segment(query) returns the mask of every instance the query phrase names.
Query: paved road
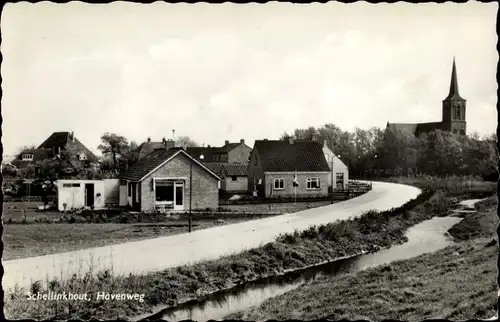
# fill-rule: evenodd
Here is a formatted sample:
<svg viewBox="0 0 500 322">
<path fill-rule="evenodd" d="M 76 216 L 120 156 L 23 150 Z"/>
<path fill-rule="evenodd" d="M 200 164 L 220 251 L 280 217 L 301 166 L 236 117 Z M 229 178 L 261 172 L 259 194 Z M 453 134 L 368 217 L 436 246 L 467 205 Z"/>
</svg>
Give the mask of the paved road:
<svg viewBox="0 0 500 322">
<path fill-rule="evenodd" d="M 261 245 L 272 240 L 280 233 L 292 232 L 296 229 L 303 230 L 312 225 L 322 224 L 357 216 L 371 209 L 384 210 L 399 206 L 416 197 L 421 192 L 417 188 L 397 184 L 374 182 L 371 191 L 357 198 L 322 207 L 309 209 L 299 212 L 206 229 L 183 234 L 84 250 L 8 261 L 3 262 L 5 273 L 2 283 L 5 291 L 17 284 L 22 287 L 28 287 L 32 281 L 39 280 L 44 282 L 56 278 L 66 278 L 74 273 L 83 274 L 91 267 L 95 271 L 112 268 L 114 274 L 144 273 L 192 263 L 203 260 L 215 259 L 221 256 L 235 253 Z"/>
</svg>

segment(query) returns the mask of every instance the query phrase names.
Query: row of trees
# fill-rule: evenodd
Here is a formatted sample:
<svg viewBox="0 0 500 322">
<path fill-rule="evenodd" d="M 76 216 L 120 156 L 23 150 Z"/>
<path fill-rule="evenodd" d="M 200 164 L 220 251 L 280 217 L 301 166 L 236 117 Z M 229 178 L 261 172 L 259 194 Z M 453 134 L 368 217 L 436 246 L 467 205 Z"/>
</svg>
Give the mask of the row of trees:
<svg viewBox="0 0 500 322">
<path fill-rule="evenodd" d="M 454 174 L 459 175 L 476 175 L 486 177 L 495 177 L 497 173 L 498 154 L 496 147 L 496 135 L 490 135 L 481 138 L 476 134 L 465 136 L 437 130 L 417 137 L 412 133 L 396 129 L 387 129 L 373 128 L 366 130 L 356 128 L 354 132 L 345 131 L 333 124 L 327 124 L 318 128 L 312 127 L 301 129 L 296 129 L 292 134 L 284 133 L 280 139 L 292 138 L 309 140 L 313 138 L 322 142 L 326 140 L 328 147 L 343 160 L 354 176 L 393 175 L 421 174 L 442 175 Z"/>
<path fill-rule="evenodd" d="M 139 145 L 134 141 L 129 142 L 125 137 L 114 133 L 106 133 L 101 136 L 101 143 L 98 147 L 104 157 L 101 163 L 103 169 L 111 170 L 115 170 L 117 171 L 131 165 L 137 161 L 139 157 L 139 150 L 138 152 Z M 190 147 L 197 147 L 198 143 L 186 136 L 181 136 L 176 139 L 176 146 L 185 148 Z"/>
</svg>

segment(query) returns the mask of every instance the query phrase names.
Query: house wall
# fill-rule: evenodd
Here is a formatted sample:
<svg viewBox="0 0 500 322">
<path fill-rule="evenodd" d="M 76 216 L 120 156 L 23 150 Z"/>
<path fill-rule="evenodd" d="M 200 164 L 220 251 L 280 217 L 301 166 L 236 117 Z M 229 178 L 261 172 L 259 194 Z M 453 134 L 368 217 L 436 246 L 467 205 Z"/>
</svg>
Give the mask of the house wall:
<svg viewBox="0 0 500 322">
<path fill-rule="evenodd" d="M 118 179 L 104 179 L 105 197 L 105 204 L 119 204 L 120 196 L 120 180 Z"/>
<path fill-rule="evenodd" d="M 328 196 L 328 172 L 297 172 L 298 186 L 296 189 L 296 193 L 297 197 L 311 197 Z M 280 197 L 293 197 L 295 193 L 293 185 L 294 172 L 284 172 L 280 173 L 276 172 L 265 172 L 265 198 Z M 311 178 L 316 177 L 320 179 L 320 189 L 307 189 L 307 178 Z M 285 181 L 283 190 L 274 190 L 274 179 L 278 179 L 282 177 Z"/>
<path fill-rule="evenodd" d="M 141 211 L 153 210 L 155 202 L 153 187 L 153 178 L 180 177 L 185 177 L 184 202 L 185 211 L 189 209 L 190 186 L 189 178 L 190 174 L 190 164 L 192 161 L 180 153 L 174 158 L 157 170 L 145 178 L 141 183 Z M 196 164 L 192 163 L 192 183 L 193 187 L 192 194 L 192 209 L 201 209 L 210 208 L 214 209 L 218 207 L 218 180 L 203 168 Z"/>
<path fill-rule="evenodd" d="M 64 211 L 64 204 L 66 204 L 66 210 L 74 208 L 78 209 L 85 206 L 85 184 L 94 184 L 94 209 L 101 209 L 105 208 L 105 188 L 104 181 L 98 180 L 58 180 L 56 183 L 58 194 L 58 211 Z M 80 184 L 80 187 L 64 187 L 64 184 Z M 100 197 L 97 197 L 97 194 L 100 194 Z"/>
<path fill-rule="evenodd" d="M 251 153 L 251 159 L 249 163 L 247 184 L 248 188 L 247 188 L 249 192 L 253 193 L 255 184 L 260 180 L 258 179 L 262 179 L 263 186 L 265 186 L 265 178 L 264 173 L 262 167 L 261 161 L 259 157 L 258 151 L 254 149 Z"/>
<path fill-rule="evenodd" d="M 324 154 L 330 169 L 332 169 L 332 157 L 334 161 L 333 164 L 333 174 L 334 182 L 336 182 L 336 174 L 339 173 L 343 173 L 344 175 L 344 188 L 347 188 L 349 177 L 349 173 L 348 168 L 329 148 L 324 146 L 323 148 L 323 152 Z M 332 172 L 330 172 L 328 178 L 328 186 L 332 186 Z"/>
<path fill-rule="evenodd" d="M 228 176 L 224 178 L 223 183 L 223 190 L 231 192 L 234 191 L 234 192 L 238 191 L 239 192 L 248 191 L 248 177 L 246 176 L 238 176 L 236 177 L 237 181 L 232 181 L 232 176 Z"/>
<path fill-rule="evenodd" d="M 240 144 L 236 147 L 228 152 L 228 163 L 248 163 L 248 159 L 252 150 L 251 148 L 246 145 L 247 144 L 241 143 L 243 144 Z"/>
<path fill-rule="evenodd" d="M 127 185 L 120 185 L 119 188 L 119 206 L 123 207 L 129 205 L 127 194 Z"/>
</svg>

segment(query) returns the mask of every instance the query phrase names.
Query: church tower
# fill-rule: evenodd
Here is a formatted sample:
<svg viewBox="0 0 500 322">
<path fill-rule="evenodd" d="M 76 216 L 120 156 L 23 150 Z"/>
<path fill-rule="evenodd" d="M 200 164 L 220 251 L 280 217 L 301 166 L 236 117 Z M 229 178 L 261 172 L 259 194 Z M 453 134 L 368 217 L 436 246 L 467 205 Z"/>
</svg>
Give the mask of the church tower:
<svg viewBox="0 0 500 322">
<path fill-rule="evenodd" d="M 451 78 L 450 89 L 448 96 L 443 100 L 442 115 L 442 129 L 446 131 L 450 131 L 454 133 L 466 134 L 466 100 L 462 98 L 459 94 L 456 66 L 454 58 L 453 63 Z"/>
</svg>

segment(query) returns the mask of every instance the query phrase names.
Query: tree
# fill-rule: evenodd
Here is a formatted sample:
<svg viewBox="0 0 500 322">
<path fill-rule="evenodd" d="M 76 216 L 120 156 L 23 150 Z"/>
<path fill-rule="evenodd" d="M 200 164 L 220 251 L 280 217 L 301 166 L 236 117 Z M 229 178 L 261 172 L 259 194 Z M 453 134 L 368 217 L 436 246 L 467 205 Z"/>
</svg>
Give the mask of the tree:
<svg viewBox="0 0 500 322">
<path fill-rule="evenodd" d="M 111 155 L 113 162 L 113 166 L 115 170 L 118 168 L 117 157 L 121 156 L 127 151 L 128 147 L 128 142 L 126 138 L 122 136 L 118 135 L 114 133 L 106 133 L 100 137 L 102 142 L 98 147 L 99 151 L 100 149 L 104 155 Z"/>
<path fill-rule="evenodd" d="M 187 136 L 181 136 L 176 139 L 176 147 L 181 147 L 185 149 L 188 147 L 198 147 L 199 145 L 198 143 Z"/>
</svg>

